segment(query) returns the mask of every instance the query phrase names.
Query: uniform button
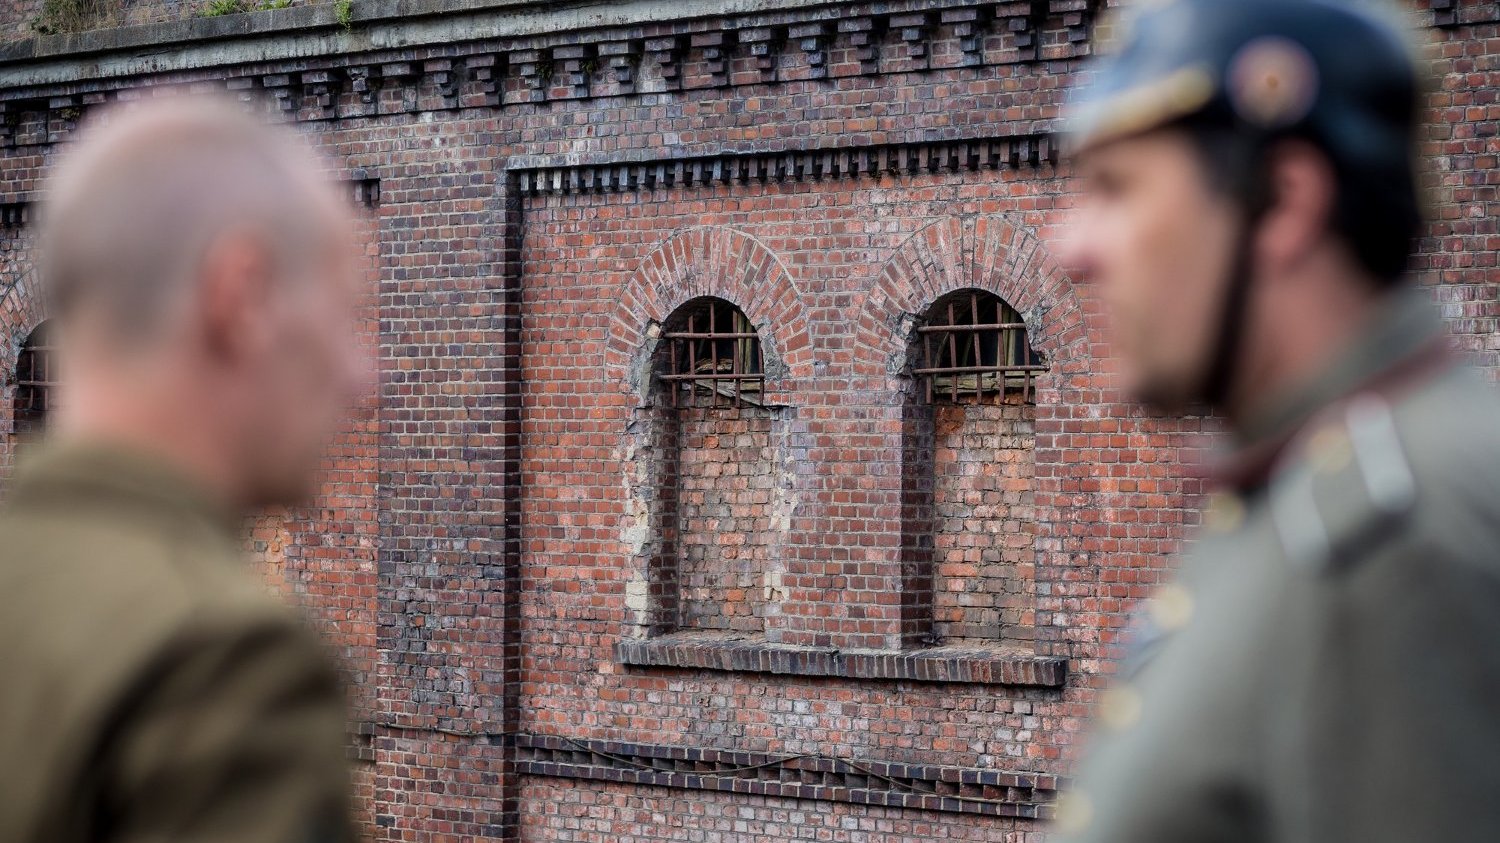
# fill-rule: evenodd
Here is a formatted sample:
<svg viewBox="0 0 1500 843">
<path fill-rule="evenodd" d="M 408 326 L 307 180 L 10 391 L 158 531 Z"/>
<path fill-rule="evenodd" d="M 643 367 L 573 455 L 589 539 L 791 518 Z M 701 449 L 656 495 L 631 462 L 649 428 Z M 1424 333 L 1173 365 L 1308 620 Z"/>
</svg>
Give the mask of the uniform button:
<svg viewBox="0 0 1500 843">
<path fill-rule="evenodd" d="M 1233 532 L 1244 522 L 1245 508 L 1240 496 L 1230 493 L 1219 493 L 1212 498 L 1206 511 L 1204 524 L 1207 529 L 1214 532 Z"/>
<path fill-rule="evenodd" d="M 1132 727 L 1139 721 L 1142 710 L 1142 696 L 1133 688 L 1127 685 L 1120 685 L 1106 690 L 1100 699 L 1099 710 L 1100 719 L 1106 727 L 1114 731 L 1123 731 Z"/>
<path fill-rule="evenodd" d="M 1311 436 L 1306 447 L 1307 456 L 1315 471 L 1324 474 L 1334 474 L 1348 467 L 1352 458 L 1352 445 L 1347 433 L 1342 427 L 1328 426 L 1319 430 Z"/>
<path fill-rule="evenodd" d="M 1174 631 L 1182 628 L 1190 621 L 1194 612 L 1194 600 L 1190 593 L 1178 584 L 1167 584 L 1159 589 L 1156 595 L 1151 599 L 1150 610 L 1152 620 L 1164 631 Z"/>
<path fill-rule="evenodd" d="M 1092 823 L 1094 811 L 1092 801 L 1083 793 L 1076 791 L 1068 791 L 1060 795 L 1056 803 L 1055 826 L 1058 831 L 1067 834 L 1078 834 L 1087 830 Z"/>
</svg>

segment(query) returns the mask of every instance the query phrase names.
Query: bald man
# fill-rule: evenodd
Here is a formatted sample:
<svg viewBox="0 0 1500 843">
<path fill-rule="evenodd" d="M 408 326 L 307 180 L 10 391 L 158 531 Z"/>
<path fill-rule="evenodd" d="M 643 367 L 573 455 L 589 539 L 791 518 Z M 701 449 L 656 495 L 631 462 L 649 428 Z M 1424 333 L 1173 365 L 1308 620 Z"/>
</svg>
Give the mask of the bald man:
<svg viewBox="0 0 1500 843">
<path fill-rule="evenodd" d="M 346 214 L 305 148 L 223 102 L 177 99 L 114 113 L 85 131 L 51 182 L 42 218 L 40 268 L 56 324 L 62 376 L 49 439 L 21 460 L 0 526 L 0 841 L 196 841 L 278 843 L 349 840 L 343 691 L 311 632 L 270 594 L 240 557 L 239 530 L 244 513 L 262 504 L 303 502 L 314 492 L 318 457 L 369 380 L 355 336 L 352 231 Z"/>
</svg>

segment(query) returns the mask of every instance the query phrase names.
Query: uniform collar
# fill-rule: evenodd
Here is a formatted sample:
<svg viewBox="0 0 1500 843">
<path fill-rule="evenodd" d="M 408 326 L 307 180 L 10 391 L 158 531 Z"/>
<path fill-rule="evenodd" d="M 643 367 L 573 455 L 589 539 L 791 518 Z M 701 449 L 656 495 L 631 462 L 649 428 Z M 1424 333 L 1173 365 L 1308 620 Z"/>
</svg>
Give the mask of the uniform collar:
<svg viewBox="0 0 1500 843">
<path fill-rule="evenodd" d="M 1324 409 L 1363 391 L 1390 392 L 1417 376 L 1452 361 L 1443 338 L 1442 324 L 1426 296 L 1414 290 L 1388 295 L 1368 329 L 1316 376 L 1284 393 L 1236 429 L 1233 449 L 1214 465 L 1209 475 L 1221 485 L 1246 491 L 1263 485 L 1284 448 Z"/>
<path fill-rule="evenodd" d="M 71 443 L 44 443 L 19 461 L 9 502 L 16 507 L 60 505 L 70 507 L 87 500 L 119 501 L 167 512 L 176 517 L 195 515 L 218 532 L 234 540 L 243 522 L 243 514 L 182 471 L 149 454 L 116 444 Z"/>
</svg>

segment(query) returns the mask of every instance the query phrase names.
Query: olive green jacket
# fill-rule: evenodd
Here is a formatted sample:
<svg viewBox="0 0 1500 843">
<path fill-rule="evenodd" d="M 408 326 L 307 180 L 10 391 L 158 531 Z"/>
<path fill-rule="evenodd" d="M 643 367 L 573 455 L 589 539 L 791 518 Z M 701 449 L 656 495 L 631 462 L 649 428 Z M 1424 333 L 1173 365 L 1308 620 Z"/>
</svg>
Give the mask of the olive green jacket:
<svg viewBox="0 0 1500 843">
<path fill-rule="evenodd" d="M 1343 360 L 1248 431 L 1233 485 L 1205 513 L 1205 526 L 1175 582 L 1161 589 L 1145 609 L 1120 676 L 1098 703 L 1098 731 L 1073 789 L 1058 805 L 1058 840 L 1075 843 L 1184 843 L 1202 841 L 1285 841 L 1289 843 L 1459 843 L 1500 840 L 1500 399 L 1485 378 L 1444 355 L 1436 321 L 1426 304 L 1401 297 Z"/>
<path fill-rule="evenodd" d="M 0 842 L 61 843 L 88 841 L 259 843 L 348 839 L 344 695 L 314 637 L 244 565 L 236 538 L 239 520 L 181 477 L 139 456 L 111 449 L 74 447 L 37 455 L 16 474 L 0 523 Z"/>
</svg>

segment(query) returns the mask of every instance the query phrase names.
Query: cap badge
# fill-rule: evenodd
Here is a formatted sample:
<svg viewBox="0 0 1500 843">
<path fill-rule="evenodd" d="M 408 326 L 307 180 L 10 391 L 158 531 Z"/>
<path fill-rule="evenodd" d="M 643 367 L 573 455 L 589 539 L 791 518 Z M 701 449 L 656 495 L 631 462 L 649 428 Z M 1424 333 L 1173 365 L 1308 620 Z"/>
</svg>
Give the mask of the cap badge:
<svg viewBox="0 0 1500 843">
<path fill-rule="evenodd" d="M 1249 42 L 1231 59 L 1226 80 L 1228 98 L 1236 112 L 1242 119 L 1262 128 L 1278 128 L 1293 125 L 1308 115 L 1316 99 L 1318 76 L 1316 64 L 1304 47 L 1290 40 L 1279 37 L 1264 37 Z"/>
</svg>

